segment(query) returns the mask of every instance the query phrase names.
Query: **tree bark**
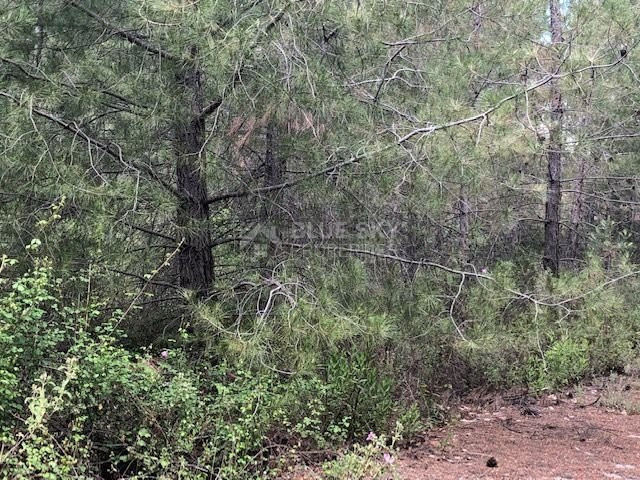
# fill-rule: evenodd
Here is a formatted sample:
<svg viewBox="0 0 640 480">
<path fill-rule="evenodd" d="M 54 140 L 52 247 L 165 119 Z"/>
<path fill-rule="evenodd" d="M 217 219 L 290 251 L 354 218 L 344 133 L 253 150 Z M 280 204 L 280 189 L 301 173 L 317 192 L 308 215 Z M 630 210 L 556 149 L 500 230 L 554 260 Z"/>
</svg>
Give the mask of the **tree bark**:
<svg viewBox="0 0 640 480">
<path fill-rule="evenodd" d="M 555 78 L 550 83 L 551 105 L 551 115 L 550 135 L 547 152 L 548 162 L 547 187 L 547 194 L 545 210 L 544 251 L 543 258 L 543 267 L 554 275 L 558 273 L 560 260 L 559 259 L 561 192 L 562 153 L 563 119 L 563 102 L 560 88 Z M 559 67 L 559 47 L 562 42 L 562 19 L 559 0 L 550 0 L 549 4 L 550 14 L 550 25 L 552 46 L 556 60 L 555 68 Z"/>
<path fill-rule="evenodd" d="M 460 187 L 460 195 L 458 207 L 459 215 L 460 248 L 460 256 L 462 260 L 466 262 L 470 261 L 469 254 L 469 214 L 470 216 L 469 200 L 467 192 L 467 187 L 464 185 Z"/>
<path fill-rule="evenodd" d="M 34 50 L 34 64 L 38 67 L 40 67 L 42 59 L 42 54 L 44 47 L 46 35 L 44 22 L 43 18 L 44 0 L 39 0 L 37 7 L 37 20 L 35 28 L 35 32 L 37 37 L 36 44 Z"/>
<path fill-rule="evenodd" d="M 286 165 L 277 148 L 277 131 L 273 120 L 269 120 L 265 129 L 264 187 L 270 188 L 282 184 L 285 180 Z M 279 189 L 274 189 L 267 192 L 264 197 L 263 218 L 263 228 L 268 228 L 272 234 L 274 239 L 278 239 L 282 241 L 286 240 L 283 236 L 283 226 L 282 198 L 283 190 Z M 266 263 L 268 271 L 274 264 L 274 259 L 278 252 L 278 247 L 275 243 L 269 242 L 267 249 L 267 256 Z"/>
<path fill-rule="evenodd" d="M 587 158 L 585 155 L 580 161 L 578 179 L 576 187 L 575 199 L 572 207 L 570 220 L 571 228 L 569 235 L 569 246 L 567 256 L 572 259 L 577 258 L 579 246 L 579 230 L 582 217 L 583 205 L 583 199 L 584 179 L 586 172 L 587 162 Z"/>
<path fill-rule="evenodd" d="M 271 187 L 279 185 L 284 182 L 285 163 L 278 153 L 276 145 L 276 130 L 272 121 L 269 121 L 265 130 L 265 134 L 264 187 Z M 264 212 L 265 218 L 269 221 L 277 222 L 281 216 L 279 213 L 280 208 L 277 203 L 282 192 L 276 189 L 268 192 L 265 196 L 266 199 Z"/>
<path fill-rule="evenodd" d="M 177 255 L 179 281 L 181 287 L 194 291 L 197 298 L 203 298 L 210 292 L 214 278 L 214 263 L 211 248 L 211 240 L 206 172 L 205 129 L 205 120 L 203 114 L 203 81 L 202 74 L 196 67 L 182 69 L 177 76 L 178 87 L 185 92 L 185 98 L 188 108 L 184 118 L 178 121 L 175 128 L 175 144 L 177 191 L 180 198 L 177 211 L 178 238 L 182 239 L 182 245 Z"/>
</svg>

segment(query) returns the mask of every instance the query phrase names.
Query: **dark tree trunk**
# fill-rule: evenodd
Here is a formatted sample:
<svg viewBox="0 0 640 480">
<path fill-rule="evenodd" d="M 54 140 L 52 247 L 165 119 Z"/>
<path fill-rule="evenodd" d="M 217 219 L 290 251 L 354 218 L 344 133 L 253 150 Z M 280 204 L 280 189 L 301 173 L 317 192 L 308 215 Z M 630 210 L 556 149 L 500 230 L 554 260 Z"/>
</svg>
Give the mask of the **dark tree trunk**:
<svg viewBox="0 0 640 480">
<path fill-rule="evenodd" d="M 266 187 L 271 187 L 282 184 L 285 178 L 286 165 L 277 148 L 277 135 L 275 126 L 273 122 L 269 121 L 266 126 L 265 131 L 264 185 Z M 267 192 L 264 198 L 263 217 L 263 228 L 269 229 L 269 238 L 275 241 L 279 240 L 284 241 L 283 223 L 282 204 L 283 206 L 282 190 L 276 189 Z M 266 258 L 267 271 L 272 267 L 275 262 L 273 261 L 278 252 L 278 244 L 270 242 L 267 248 L 267 260 Z"/>
<path fill-rule="evenodd" d="M 586 172 L 587 158 L 583 157 L 580 162 L 578 179 L 577 181 L 575 197 L 571 212 L 571 229 L 569 235 L 569 243 L 567 255 L 568 257 L 573 259 L 577 258 L 579 247 L 579 232 L 583 211 L 583 199 L 584 179 Z"/>
<path fill-rule="evenodd" d="M 282 184 L 284 180 L 285 165 L 283 160 L 277 152 L 276 139 L 276 132 L 273 123 L 270 121 L 266 127 L 265 138 L 265 155 L 264 166 L 265 170 L 264 187 L 271 187 Z M 278 204 L 282 192 L 276 189 L 267 193 L 264 214 L 267 219 L 277 223 L 279 217 L 280 207 Z"/>
<path fill-rule="evenodd" d="M 545 210 L 545 221 L 543 267 L 554 275 L 558 274 L 559 266 L 559 261 L 561 189 L 563 118 L 563 105 L 561 92 L 557 80 L 553 79 L 550 83 L 551 93 L 551 115 L 550 136 L 547 153 L 548 160 L 547 195 Z M 562 41 L 562 21 L 559 0 L 550 0 L 550 24 L 552 44 L 557 61 L 555 67 L 559 66 L 559 47 Z"/>
<path fill-rule="evenodd" d="M 467 192 L 467 187 L 463 185 L 460 189 L 460 195 L 458 207 L 459 215 L 460 249 L 460 256 L 463 261 L 468 262 L 472 259 L 469 258 L 469 217 L 470 215 L 469 200 Z"/>
<path fill-rule="evenodd" d="M 399 200 L 400 204 L 399 209 L 403 208 L 402 206 L 403 198 L 406 203 L 405 225 L 400 224 L 396 226 L 401 234 L 400 241 L 400 250 L 405 257 L 411 260 L 419 260 L 425 237 L 427 232 L 420 227 L 420 219 L 417 210 L 415 187 L 417 176 L 416 169 L 412 168 L 408 173 L 402 186 L 399 192 L 400 197 Z M 410 285 L 415 279 L 416 274 L 418 270 L 418 266 L 414 264 L 408 264 L 403 267 L 404 280 L 406 284 Z M 395 218 L 402 220 L 403 216 L 399 215 Z"/>
<path fill-rule="evenodd" d="M 205 135 L 205 121 L 201 114 L 203 106 L 203 79 L 200 71 L 194 67 L 180 72 L 177 79 L 181 89 L 185 92 L 185 99 L 189 107 L 184 117 L 176 124 L 175 143 L 177 190 L 180 197 L 177 213 L 178 238 L 183 242 L 177 256 L 179 280 L 182 287 L 194 291 L 198 298 L 204 297 L 210 292 L 213 281 L 214 264 L 211 246 L 206 168 Z"/>
<path fill-rule="evenodd" d="M 414 208 L 410 207 L 407 213 L 407 223 L 406 254 L 407 258 L 414 260 L 419 260 L 420 242 L 422 237 L 418 232 L 419 224 L 419 220 Z M 405 280 L 408 282 L 414 282 L 418 269 L 418 265 L 412 264 L 406 265 L 406 275 Z"/>
<path fill-rule="evenodd" d="M 474 0 L 471 7 L 471 11 L 473 16 L 472 23 L 473 28 L 475 33 L 476 32 L 481 29 L 483 25 L 484 6 L 482 1 Z"/>
</svg>

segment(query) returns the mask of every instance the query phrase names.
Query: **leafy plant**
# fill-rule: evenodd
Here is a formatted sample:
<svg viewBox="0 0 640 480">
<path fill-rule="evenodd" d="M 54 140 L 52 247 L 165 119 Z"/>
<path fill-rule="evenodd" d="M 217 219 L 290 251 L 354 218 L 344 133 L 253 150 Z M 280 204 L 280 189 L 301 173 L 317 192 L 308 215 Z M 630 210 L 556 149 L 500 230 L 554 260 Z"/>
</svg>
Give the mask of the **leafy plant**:
<svg viewBox="0 0 640 480">
<path fill-rule="evenodd" d="M 336 353 L 330 356 L 326 368 L 327 383 L 329 387 L 326 399 L 331 412 L 341 412 L 349 421 L 349 432 L 351 436 L 356 437 L 368 431 L 384 429 L 394 407 L 393 392 L 393 381 L 388 375 L 374 364 L 372 356 L 366 352 L 355 352 L 349 355 Z"/>
<path fill-rule="evenodd" d="M 532 377 L 530 382 L 536 389 L 540 390 L 548 388 L 557 388 L 563 386 L 580 379 L 584 376 L 588 369 L 589 364 L 588 351 L 588 344 L 586 340 L 579 342 L 566 338 L 555 342 L 545 351 L 543 360 L 536 359 L 531 373 Z"/>
<path fill-rule="evenodd" d="M 400 437 L 401 426 L 397 426 L 394 434 L 390 439 L 383 435 L 378 435 L 371 431 L 367 436 L 364 444 L 358 444 L 335 460 L 323 464 L 322 469 L 324 477 L 328 480 L 386 480 L 396 477 L 394 469 L 396 450 L 395 446 Z"/>
</svg>

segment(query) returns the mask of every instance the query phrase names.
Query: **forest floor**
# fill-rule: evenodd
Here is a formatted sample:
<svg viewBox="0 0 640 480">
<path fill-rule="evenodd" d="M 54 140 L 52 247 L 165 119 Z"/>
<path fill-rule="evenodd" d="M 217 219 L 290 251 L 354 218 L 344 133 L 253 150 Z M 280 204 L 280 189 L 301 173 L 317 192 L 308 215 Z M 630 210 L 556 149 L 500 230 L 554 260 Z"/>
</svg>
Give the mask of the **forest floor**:
<svg viewBox="0 0 640 480">
<path fill-rule="evenodd" d="M 420 444 L 400 452 L 394 462 L 395 478 L 405 480 L 432 479 L 436 480 L 481 479 L 589 480 L 598 479 L 640 480 L 640 381 L 624 377 L 608 379 L 586 386 L 533 400 L 524 395 L 498 395 L 492 399 L 485 396 L 457 407 L 458 414 L 445 426 L 425 433 Z M 322 474 L 306 472 L 299 479 L 322 479 Z"/>
<path fill-rule="evenodd" d="M 598 385 L 585 386 L 580 389 L 542 397 L 533 403 L 524 397 L 511 399 L 504 395 L 489 403 L 460 406 L 457 420 L 442 428 L 427 433 L 421 445 L 401 452 L 396 463 L 396 471 L 399 478 L 405 480 L 430 479 L 496 479 L 576 480 L 599 479 L 640 480 L 640 382 L 621 377 L 612 381 L 604 381 Z M 490 467 L 486 464 L 493 457 L 498 466 Z"/>
</svg>

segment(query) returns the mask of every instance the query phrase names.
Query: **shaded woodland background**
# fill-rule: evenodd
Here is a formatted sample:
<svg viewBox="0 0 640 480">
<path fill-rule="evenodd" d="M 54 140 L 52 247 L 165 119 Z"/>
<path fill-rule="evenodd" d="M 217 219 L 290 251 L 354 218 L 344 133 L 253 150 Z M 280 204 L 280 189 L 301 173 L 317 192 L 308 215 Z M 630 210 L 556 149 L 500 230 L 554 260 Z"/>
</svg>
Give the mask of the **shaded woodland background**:
<svg viewBox="0 0 640 480">
<path fill-rule="evenodd" d="M 502 389 L 520 385 L 538 393 L 606 372 L 637 372 L 640 323 L 637 244 L 640 231 L 637 193 L 640 108 L 638 4 L 624 0 L 351 1 L 5 0 L 0 1 L 0 289 L 0 471 L 5 478 L 259 478 L 279 469 L 276 459 L 297 447 L 296 461 L 319 461 L 312 453 L 363 440 L 370 431 L 406 439 L 444 416 L 444 399 L 480 387 Z"/>
</svg>

